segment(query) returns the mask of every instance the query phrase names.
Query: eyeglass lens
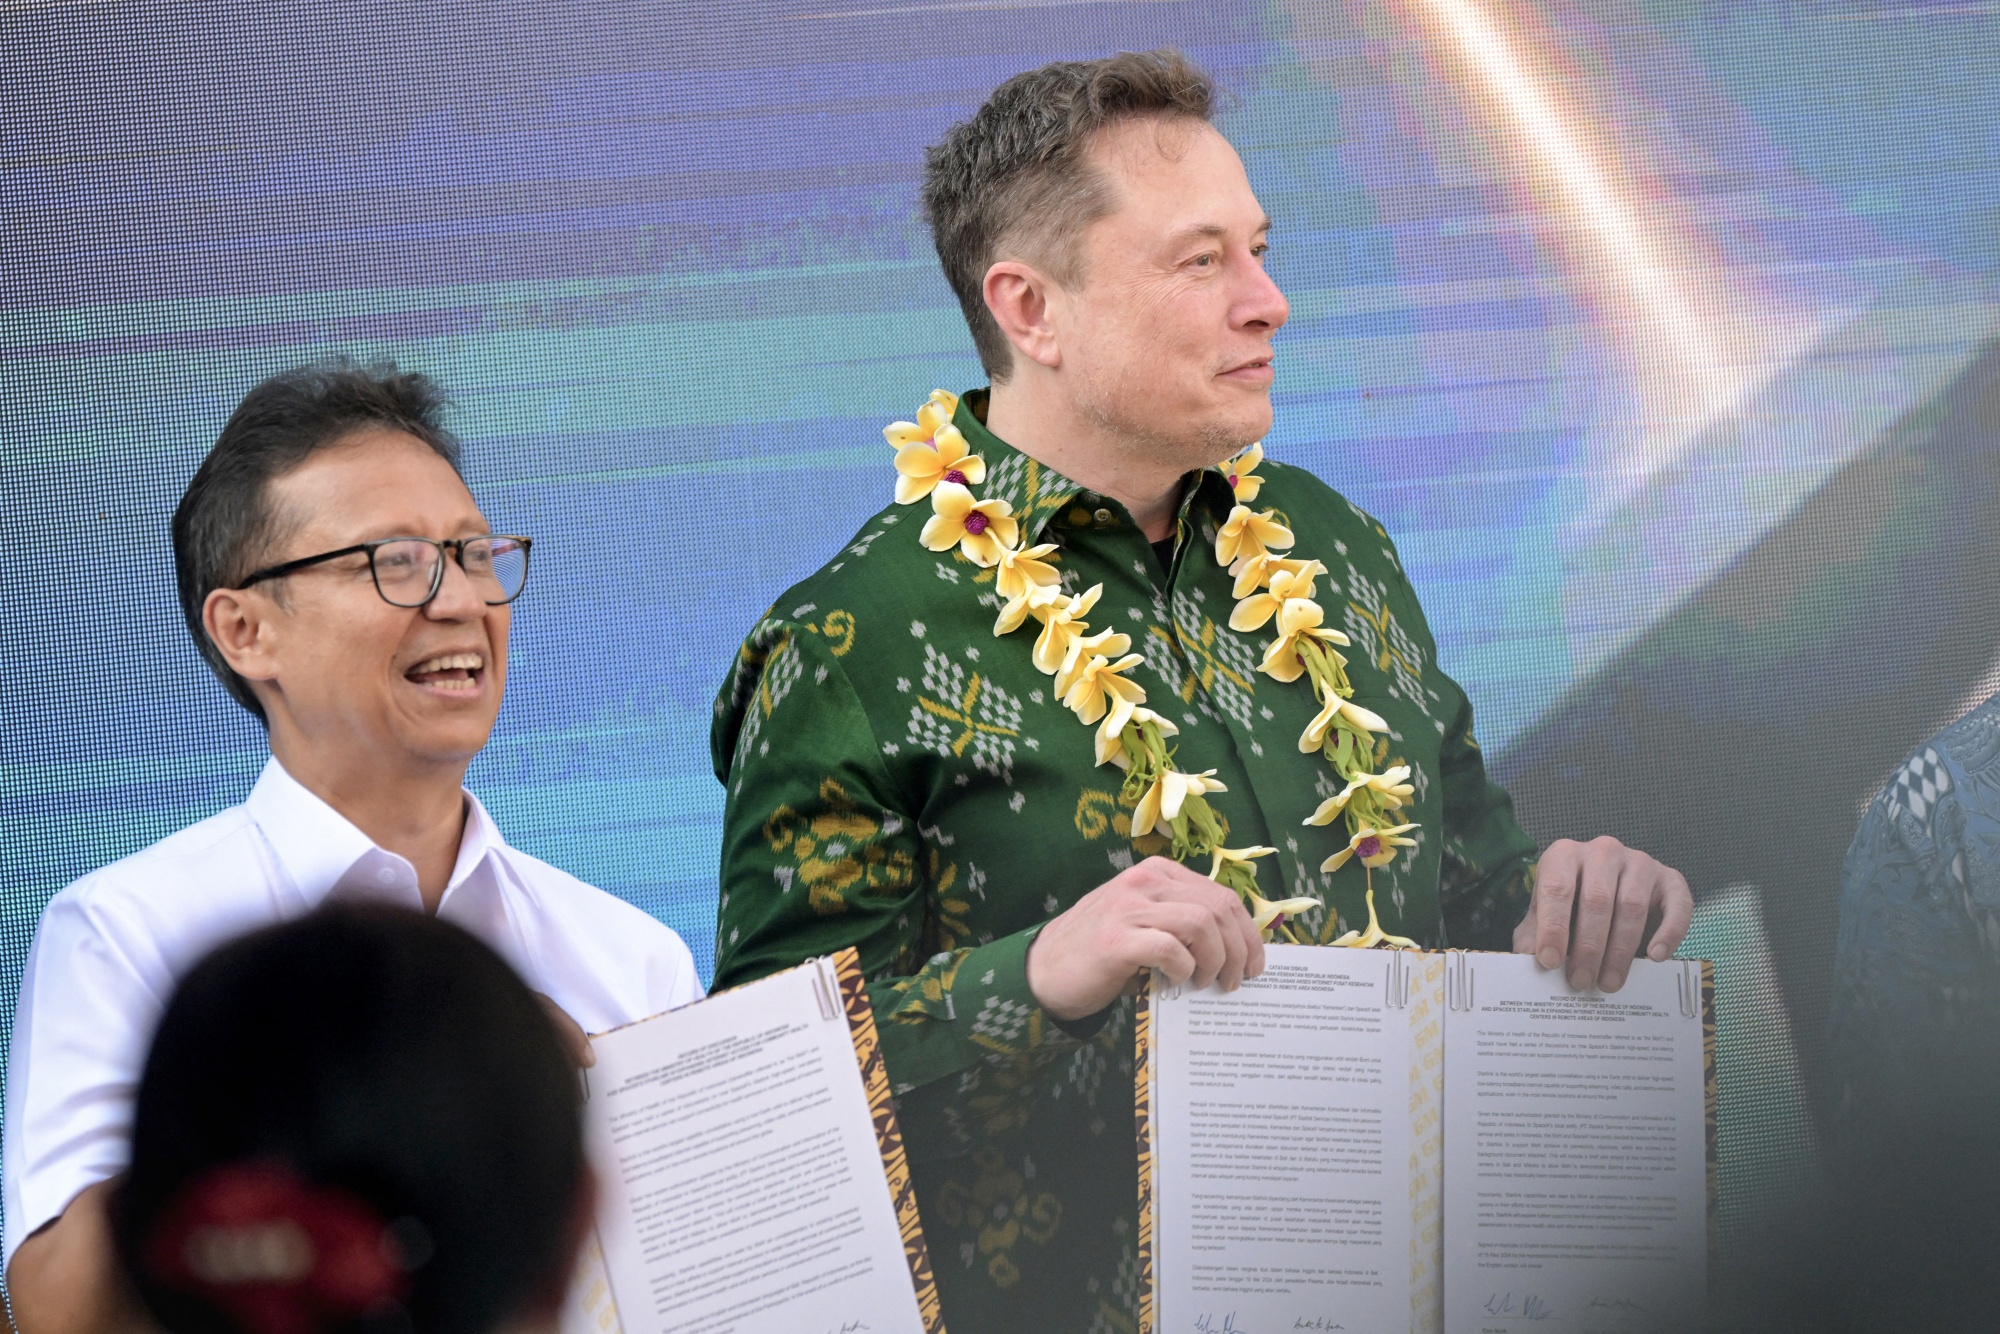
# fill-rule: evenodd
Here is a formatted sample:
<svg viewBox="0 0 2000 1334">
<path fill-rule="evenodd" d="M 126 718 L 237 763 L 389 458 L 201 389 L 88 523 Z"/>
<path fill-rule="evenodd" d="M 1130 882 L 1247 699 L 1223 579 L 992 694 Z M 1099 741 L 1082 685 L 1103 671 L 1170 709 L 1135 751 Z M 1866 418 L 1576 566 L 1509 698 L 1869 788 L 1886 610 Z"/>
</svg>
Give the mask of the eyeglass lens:
<svg viewBox="0 0 2000 1334">
<path fill-rule="evenodd" d="M 411 607 L 423 605 L 430 599 L 443 551 L 428 541 L 408 540 L 385 543 L 374 550 L 374 575 L 380 593 L 392 604 Z M 512 601 L 521 591 L 527 571 L 527 550 L 521 542 L 504 536 L 469 540 L 460 551 L 460 566 L 487 603 L 496 605 Z"/>
</svg>

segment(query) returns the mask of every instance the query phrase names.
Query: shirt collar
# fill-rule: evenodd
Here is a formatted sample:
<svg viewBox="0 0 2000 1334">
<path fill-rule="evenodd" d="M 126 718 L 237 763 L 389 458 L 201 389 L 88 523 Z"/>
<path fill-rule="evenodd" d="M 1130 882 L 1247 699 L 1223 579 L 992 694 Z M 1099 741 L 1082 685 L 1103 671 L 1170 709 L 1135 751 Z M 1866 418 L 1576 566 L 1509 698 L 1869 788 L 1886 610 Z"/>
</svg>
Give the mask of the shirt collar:
<svg viewBox="0 0 2000 1334">
<path fill-rule="evenodd" d="M 363 831 L 293 777 L 273 755 L 243 805 L 265 837 L 282 869 L 310 908 L 335 892 L 394 900 L 409 898 L 417 905 L 415 870 L 405 858 L 376 846 Z M 445 898 L 505 844 L 485 807 L 469 791 L 465 791 L 466 819 L 458 853 Z"/>
<path fill-rule="evenodd" d="M 991 391 L 981 387 L 962 394 L 952 421 L 964 437 L 970 452 L 986 462 L 986 480 L 977 490 L 981 498 L 1006 500 L 1022 527 L 1021 546 L 1031 546 L 1041 540 L 1044 530 L 1074 501 L 1081 501 L 1083 515 L 1110 509 L 1121 526 L 1133 526 L 1129 512 L 1115 499 L 1087 491 L 1080 484 L 1006 443 L 987 428 L 983 419 Z M 1199 499 L 1212 508 L 1219 506 L 1217 517 L 1226 516 L 1235 501 L 1228 482 L 1217 468 L 1208 468 L 1195 475 L 1195 483 L 1184 487 L 1178 515 L 1184 522 L 1192 504 Z"/>
</svg>

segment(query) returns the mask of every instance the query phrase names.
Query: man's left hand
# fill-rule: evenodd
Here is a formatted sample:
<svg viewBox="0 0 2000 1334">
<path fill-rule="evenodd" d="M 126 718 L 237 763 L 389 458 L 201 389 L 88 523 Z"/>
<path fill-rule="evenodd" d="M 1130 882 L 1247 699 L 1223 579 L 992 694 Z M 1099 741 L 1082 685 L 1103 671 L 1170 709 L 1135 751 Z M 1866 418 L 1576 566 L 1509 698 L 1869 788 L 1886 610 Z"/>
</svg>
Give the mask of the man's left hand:
<svg viewBox="0 0 2000 1334">
<path fill-rule="evenodd" d="M 595 1065 L 595 1057 L 588 1036 L 580 1025 L 549 996 L 538 992 L 534 995 L 542 1005 L 566 1051 L 579 1068 L 589 1068 Z"/>
<path fill-rule="evenodd" d="M 1608 993 L 1621 989 L 1641 948 L 1655 962 L 1670 957 L 1690 928 L 1694 903 L 1686 881 L 1678 872 L 1606 835 L 1585 843 L 1561 839 L 1550 845 L 1539 862 L 1532 904 L 1514 933 L 1514 953 L 1533 953 L 1545 970 L 1562 966 L 1567 956 L 1567 980 L 1579 991 L 1595 986 Z"/>
</svg>

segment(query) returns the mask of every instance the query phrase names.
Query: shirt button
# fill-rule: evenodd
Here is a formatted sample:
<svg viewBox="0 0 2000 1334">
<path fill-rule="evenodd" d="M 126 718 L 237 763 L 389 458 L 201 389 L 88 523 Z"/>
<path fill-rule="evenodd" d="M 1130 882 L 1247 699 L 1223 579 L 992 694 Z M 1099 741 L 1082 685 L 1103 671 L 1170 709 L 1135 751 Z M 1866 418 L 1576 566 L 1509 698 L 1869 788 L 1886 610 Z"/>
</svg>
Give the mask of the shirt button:
<svg viewBox="0 0 2000 1334">
<path fill-rule="evenodd" d="M 1093 516 L 1096 522 L 1100 524 L 1108 524 L 1112 522 L 1114 517 L 1111 511 L 1106 508 L 1100 508 L 1095 511 Z"/>
<path fill-rule="evenodd" d="M 377 869 L 376 876 L 378 882 L 386 886 L 394 883 L 396 878 L 394 868 L 383 866 Z"/>
</svg>

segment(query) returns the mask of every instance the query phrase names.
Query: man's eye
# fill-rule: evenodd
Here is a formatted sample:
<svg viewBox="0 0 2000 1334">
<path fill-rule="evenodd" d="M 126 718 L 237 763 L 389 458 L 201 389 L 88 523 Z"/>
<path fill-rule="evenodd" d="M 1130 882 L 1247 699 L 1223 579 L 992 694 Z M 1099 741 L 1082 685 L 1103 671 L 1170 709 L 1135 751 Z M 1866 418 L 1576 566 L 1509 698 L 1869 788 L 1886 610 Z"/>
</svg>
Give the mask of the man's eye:
<svg viewBox="0 0 2000 1334">
<path fill-rule="evenodd" d="M 1215 257 L 1212 253 L 1206 253 L 1196 257 L 1191 261 L 1194 265 L 1204 267 L 1212 267 Z"/>
</svg>

